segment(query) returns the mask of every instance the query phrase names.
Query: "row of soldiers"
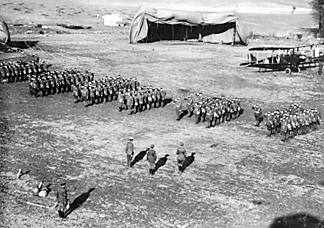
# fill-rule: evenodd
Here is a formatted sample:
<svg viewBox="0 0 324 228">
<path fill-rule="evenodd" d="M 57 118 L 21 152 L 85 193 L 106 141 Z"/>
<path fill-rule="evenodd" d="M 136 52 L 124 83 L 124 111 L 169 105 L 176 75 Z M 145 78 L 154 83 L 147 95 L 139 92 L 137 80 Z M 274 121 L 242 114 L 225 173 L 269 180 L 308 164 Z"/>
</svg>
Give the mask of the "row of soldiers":
<svg viewBox="0 0 324 228">
<path fill-rule="evenodd" d="M 256 105 L 253 109 L 257 110 L 257 114 L 255 116 L 262 117 L 257 120 L 258 125 L 265 119 L 265 124 L 269 132 L 268 136 L 274 135 L 276 134 L 280 134 L 281 140 L 284 141 L 289 137 L 293 137 L 297 135 L 306 134 L 312 130 L 316 130 L 321 123 L 321 114 L 317 108 L 311 109 L 304 109 L 301 105 L 295 104 L 291 105 L 287 108 L 266 113 L 263 116 L 260 106 Z"/>
<path fill-rule="evenodd" d="M 128 115 L 129 114 L 133 114 L 154 108 L 165 107 L 166 91 L 162 88 L 154 88 L 150 86 L 146 87 L 144 86 L 142 87 L 137 88 L 137 90 L 125 90 L 125 89 L 118 92 L 119 111 L 124 111 L 122 110 L 129 111 Z"/>
<path fill-rule="evenodd" d="M 76 84 L 73 88 L 73 94 L 75 99 L 74 103 L 83 102 L 85 106 L 87 106 L 104 102 L 109 102 L 117 100 L 119 92 L 123 90 L 130 90 L 134 91 L 140 89 L 140 82 L 136 78 L 132 78 L 128 79 L 119 76 L 117 77 L 105 77 L 98 80 L 90 81 Z"/>
<path fill-rule="evenodd" d="M 19 60 L 15 62 L 10 61 L 6 63 L 0 63 L 0 83 L 12 83 L 16 82 L 27 81 L 30 76 L 33 75 L 39 75 L 43 73 L 44 72 L 48 71 L 48 67 L 51 66 L 45 63 L 46 62 L 39 63 L 37 58 L 37 60 L 33 60 L 27 61 Z"/>
<path fill-rule="evenodd" d="M 34 74 L 30 76 L 29 86 L 30 90 L 30 94 L 35 96 L 35 97 L 39 96 L 39 92 L 42 96 L 46 96 L 52 94 L 58 94 L 72 91 L 72 87 L 77 84 L 92 81 L 94 80 L 94 74 L 89 70 L 82 72 L 77 69 L 67 69 L 69 70 L 57 71 L 47 71 L 40 74 Z"/>
<path fill-rule="evenodd" d="M 197 124 L 200 122 L 207 122 L 207 128 L 213 127 L 225 121 L 229 121 L 238 118 L 243 112 L 243 108 L 241 107 L 240 100 L 236 98 L 232 99 L 226 99 L 225 96 L 217 97 L 204 96 L 202 93 L 196 93 L 195 98 L 188 96 L 183 99 L 178 98 L 174 100 L 175 105 L 175 109 L 178 121 L 185 115 L 188 114 L 188 117 L 195 116 L 195 123 Z"/>
</svg>

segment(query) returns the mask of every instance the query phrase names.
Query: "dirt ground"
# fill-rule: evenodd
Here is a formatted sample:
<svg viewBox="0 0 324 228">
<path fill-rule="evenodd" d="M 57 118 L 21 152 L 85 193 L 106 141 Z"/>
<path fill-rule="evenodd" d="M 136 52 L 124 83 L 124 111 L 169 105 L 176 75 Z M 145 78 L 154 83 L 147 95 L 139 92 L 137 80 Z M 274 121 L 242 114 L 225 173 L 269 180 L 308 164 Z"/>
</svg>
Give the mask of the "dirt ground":
<svg viewBox="0 0 324 228">
<path fill-rule="evenodd" d="M 324 89 L 323 76 L 319 76 L 316 69 L 310 69 L 288 76 L 281 72 L 258 73 L 256 69 L 239 68 L 239 63 L 245 61 L 248 47 L 186 42 L 162 42 L 132 45 L 128 43 L 128 27 L 105 27 L 97 14 L 121 12 L 129 21 L 136 9 L 114 6 L 102 8 L 96 4 L 73 1 L 16 1 L 3 0 L 1 12 L 9 23 L 13 41 L 38 41 L 37 46 L 25 49 L 26 53 L 37 54 L 44 60 L 52 64 L 54 69 L 64 69 L 76 67 L 83 70 L 90 68 L 97 78 L 108 76 L 136 77 L 142 84 L 165 88 L 168 98 L 184 97 L 199 92 L 211 95 L 239 98 L 245 110 L 240 118 L 210 129 L 204 124 L 195 125 L 193 119 L 185 117 L 177 123 L 172 103 L 160 108 L 130 116 L 119 112 L 117 102 L 105 103 L 88 107 L 73 103 L 72 93 L 35 98 L 30 96 L 27 82 L 0 85 L 0 227 L 173 227 L 203 228 L 214 227 L 256 228 L 265 227 L 323 227 L 324 209 L 323 166 L 324 132 L 323 127 L 306 135 L 299 136 L 282 143 L 277 136 L 266 137 L 267 132 L 263 125 L 259 128 L 254 127 L 251 105 L 259 103 L 265 112 L 281 108 L 297 103 L 307 108 L 317 107 L 324 113 Z M 265 15 L 260 18 L 255 15 L 245 15 L 246 21 L 258 28 L 265 28 L 258 34 L 287 33 L 287 27 L 302 32 L 314 25 L 309 16 L 277 15 Z M 153 176 L 148 176 L 146 160 L 141 161 L 132 168 L 127 168 L 124 147 L 129 136 L 134 136 L 135 152 L 139 152 L 154 143 L 159 158 L 170 153 L 169 161 Z M 30 205 L 25 202 L 37 203 L 49 207 L 54 206 L 56 187 L 63 181 L 67 182 L 68 196 L 71 201 L 79 199 L 80 205 L 62 222 L 54 209 Z M 181 176 L 177 171 L 175 152 L 180 141 L 184 142 L 189 153 L 196 152 L 196 160 Z M 52 191 L 47 198 L 34 197 L 27 193 L 29 188 L 36 186 L 41 181 L 52 186 Z M 57 27 L 56 23 L 66 22 L 93 26 L 88 30 L 70 30 Z M 251 44 L 273 43 L 278 44 L 303 44 L 304 41 L 279 40 L 274 38 L 265 40 L 253 40 Z M 36 29 L 12 26 L 14 23 L 41 23 L 48 28 Z M 275 21 L 281 29 L 277 31 L 262 26 L 263 21 Z M 19 179 L 14 178 L 20 168 L 30 172 Z M 86 194 L 91 188 L 96 188 L 90 193 Z"/>
</svg>

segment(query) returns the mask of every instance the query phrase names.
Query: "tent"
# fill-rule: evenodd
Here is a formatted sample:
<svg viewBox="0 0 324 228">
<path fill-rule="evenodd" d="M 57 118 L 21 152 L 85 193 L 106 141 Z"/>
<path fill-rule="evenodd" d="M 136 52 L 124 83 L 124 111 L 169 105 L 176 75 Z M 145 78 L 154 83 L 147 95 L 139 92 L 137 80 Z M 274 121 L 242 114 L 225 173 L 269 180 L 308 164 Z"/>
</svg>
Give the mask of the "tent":
<svg viewBox="0 0 324 228">
<path fill-rule="evenodd" d="M 236 11 L 230 12 L 203 12 L 185 11 L 156 9 L 145 9 L 140 6 L 134 18 L 131 26 L 129 35 L 130 43 L 147 42 L 151 42 L 163 40 L 191 40 L 189 39 L 201 40 L 205 42 L 216 43 L 225 43 L 230 44 L 237 43 L 245 45 L 246 43 L 246 39 L 243 28 L 239 21 Z"/>
<path fill-rule="evenodd" d="M 0 19 L 0 42 L 5 43 L 9 43 L 10 41 L 10 35 L 8 26 L 5 21 L 1 18 Z"/>
</svg>

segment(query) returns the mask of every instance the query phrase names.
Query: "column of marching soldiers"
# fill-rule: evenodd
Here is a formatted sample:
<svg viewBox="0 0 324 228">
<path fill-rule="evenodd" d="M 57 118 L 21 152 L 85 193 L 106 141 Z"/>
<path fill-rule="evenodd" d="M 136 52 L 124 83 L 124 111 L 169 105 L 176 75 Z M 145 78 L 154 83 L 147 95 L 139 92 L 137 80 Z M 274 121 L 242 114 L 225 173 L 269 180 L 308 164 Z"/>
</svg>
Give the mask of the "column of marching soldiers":
<svg viewBox="0 0 324 228">
<path fill-rule="evenodd" d="M 35 60 L 0 63 L 0 83 L 9 83 L 25 81 L 29 79 L 30 94 L 36 96 L 46 96 L 52 94 L 57 94 L 67 92 L 73 92 L 75 103 L 84 102 L 85 106 L 118 100 L 119 104 L 119 111 L 126 111 L 131 114 L 159 107 L 163 107 L 165 104 L 166 92 L 161 88 L 155 88 L 151 86 L 142 86 L 136 78 L 110 77 L 105 77 L 94 81 L 94 74 L 89 70 L 82 72 L 77 69 L 72 69 L 60 71 L 49 71 L 49 64 L 44 62 L 40 63 L 38 58 Z M 221 123 L 238 118 L 243 112 L 239 98 L 227 99 L 223 96 L 219 97 L 206 96 L 199 92 L 194 96 L 188 96 L 182 99 L 178 98 L 174 100 L 177 121 L 181 119 L 183 115 L 188 114 L 188 117 L 194 116 L 196 125 L 200 122 L 207 122 L 207 128 L 213 127 Z M 256 127 L 264 120 L 270 135 L 280 134 L 282 141 L 300 134 L 306 134 L 312 130 L 316 130 L 320 124 L 321 116 L 318 108 L 312 108 L 306 109 L 296 104 L 294 104 L 285 109 L 269 112 L 263 115 L 260 106 L 256 105 L 252 107 L 255 111 Z"/>
<path fill-rule="evenodd" d="M 56 71 L 46 71 L 39 73 L 35 73 L 30 75 L 29 85 L 30 89 L 30 94 L 36 97 L 40 95 L 43 96 L 47 96 L 53 94 L 58 94 L 72 91 L 75 85 L 93 80 L 94 74 L 89 70 L 82 72 L 76 69 L 68 69 L 70 70 Z"/>
<path fill-rule="evenodd" d="M 19 60 L 15 62 L 11 62 L 11 61 L 5 63 L 1 62 L 0 65 L 0 83 L 12 83 L 26 81 L 28 80 L 30 75 L 37 74 L 39 74 L 48 70 L 48 66 L 45 62 L 39 63 L 39 58 L 36 58 L 38 59 L 27 61 L 25 61 Z"/>
<path fill-rule="evenodd" d="M 259 105 L 255 105 L 251 108 L 255 110 L 255 125 L 259 126 L 262 121 L 265 120 L 265 125 L 268 131 L 268 136 L 279 134 L 282 141 L 295 136 L 309 133 L 312 130 L 316 130 L 321 123 L 321 114 L 317 108 L 308 108 L 306 109 L 301 106 L 302 105 L 294 104 L 286 108 L 265 113 L 263 116 L 261 108 Z"/>
<path fill-rule="evenodd" d="M 119 104 L 119 111 L 126 111 L 130 114 L 135 114 L 153 108 L 163 107 L 165 104 L 166 93 L 163 88 L 155 88 L 151 86 L 141 86 L 140 82 L 135 78 L 131 78 L 129 79 L 121 77 L 105 77 L 100 79 L 76 84 L 73 88 L 73 92 L 75 100 L 75 103 L 80 102 L 84 102 L 85 106 L 118 100 Z"/>
<path fill-rule="evenodd" d="M 9 83 L 29 80 L 29 84 L 30 94 L 36 97 L 41 96 L 47 96 L 53 94 L 58 94 L 68 92 L 73 92 L 75 103 L 83 102 L 85 106 L 118 100 L 119 104 L 119 111 L 126 111 L 133 114 L 154 108 L 163 107 L 165 104 L 166 93 L 163 88 L 155 88 L 151 86 L 141 86 L 140 82 L 135 78 L 111 77 L 106 77 L 95 80 L 94 75 L 89 68 L 84 73 L 76 69 L 71 69 L 60 71 L 49 71 L 49 65 L 44 62 L 39 63 L 39 59 L 36 60 L 1 63 L 0 68 L 0 78 L 3 83 L 7 82 Z"/>
<path fill-rule="evenodd" d="M 197 124 L 200 122 L 207 122 L 207 128 L 214 127 L 219 124 L 228 121 L 233 120 L 239 117 L 243 113 L 243 109 L 241 106 L 240 100 L 236 98 L 230 99 L 226 99 L 223 95 L 219 97 L 213 97 L 204 95 L 201 93 L 196 93 L 195 96 L 188 96 L 182 99 L 178 98 L 174 100 L 177 120 L 180 120 L 184 115 L 188 114 L 188 117 L 195 116 L 195 123 Z"/>
</svg>

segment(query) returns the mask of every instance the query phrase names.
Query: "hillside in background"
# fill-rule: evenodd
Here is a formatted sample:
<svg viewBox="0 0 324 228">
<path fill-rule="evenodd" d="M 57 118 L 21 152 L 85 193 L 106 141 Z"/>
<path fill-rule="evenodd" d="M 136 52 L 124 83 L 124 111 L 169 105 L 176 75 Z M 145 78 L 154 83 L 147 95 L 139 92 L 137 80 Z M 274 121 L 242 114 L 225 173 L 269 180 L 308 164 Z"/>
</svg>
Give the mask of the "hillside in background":
<svg viewBox="0 0 324 228">
<path fill-rule="evenodd" d="M 27 0 L 19 3 L 19 7 L 15 7 L 11 0 L 1 3 L 0 14 L 8 23 L 12 32 L 14 32 L 14 28 L 10 25 L 17 23 L 28 23 L 32 22 L 47 25 L 55 25 L 58 23 L 76 23 L 91 26 L 98 30 L 103 24 L 103 19 L 100 17 L 107 14 L 120 14 L 124 22 L 131 23 L 136 12 L 139 6 L 174 9 L 198 11 L 226 11 L 235 9 L 239 12 L 241 21 L 245 28 L 246 34 L 255 34 L 260 35 L 285 37 L 290 34 L 303 33 L 305 38 L 311 30 L 318 27 L 310 14 L 309 1 L 292 1 L 274 0 L 266 2 L 254 0 L 246 1 L 230 0 L 222 3 L 222 1 L 212 1 L 202 0 L 198 1 L 190 0 L 185 2 L 177 0 L 156 1 L 142 0 L 116 0 L 112 1 L 96 0 L 73 0 L 67 1 L 59 0 L 55 1 Z M 292 3 L 297 8 L 292 15 Z"/>
<path fill-rule="evenodd" d="M 214 11 L 223 10 L 231 10 L 235 9 L 239 12 L 246 13 L 270 13 L 274 14 L 279 13 L 291 13 L 293 5 L 296 7 L 295 13 L 308 13 L 310 10 L 310 0 L 302 1 L 304 0 L 290 1 L 278 0 L 264 1 L 254 0 L 244 1 L 232 0 L 226 1 L 192 0 L 184 1 L 176 0 L 154 1 L 148 0 L 134 0 L 136 1 L 124 0 L 107 1 L 101 0 L 81 0 L 80 2 L 92 4 L 98 4 L 103 6 L 112 5 L 137 6 L 141 5 L 149 7 L 162 8 L 170 8 L 186 10 Z"/>
</svg>

